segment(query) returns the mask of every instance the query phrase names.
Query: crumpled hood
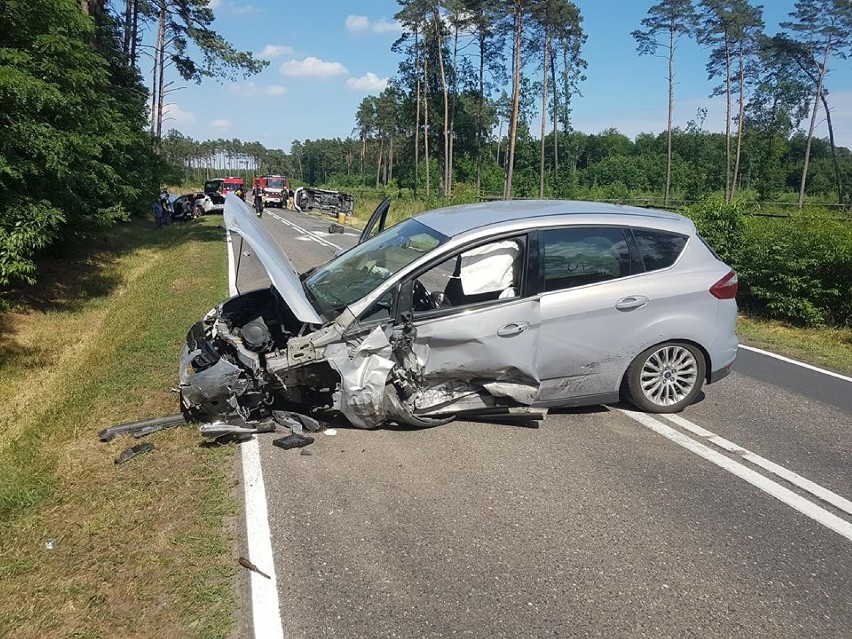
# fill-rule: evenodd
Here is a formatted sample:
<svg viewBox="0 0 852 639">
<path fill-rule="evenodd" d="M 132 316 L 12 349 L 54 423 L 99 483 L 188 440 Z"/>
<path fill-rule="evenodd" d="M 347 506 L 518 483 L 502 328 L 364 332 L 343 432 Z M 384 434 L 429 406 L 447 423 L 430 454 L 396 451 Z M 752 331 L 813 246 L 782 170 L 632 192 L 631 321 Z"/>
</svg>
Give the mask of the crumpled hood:
<svg viewBox="0 0 852 639">
<path fill-rule="evenodd" d="M 240 235 L 251 247 L 265 269 L 273 284 L 299 321 L 314 324 L 324 324 L 322 320 L 308 300 L 293 264 L 265 228 L 251 207 L 235 195 L 230 194 L 226 197 L 223 215 L 225 224 L 227 229 Z"/>
</svg>

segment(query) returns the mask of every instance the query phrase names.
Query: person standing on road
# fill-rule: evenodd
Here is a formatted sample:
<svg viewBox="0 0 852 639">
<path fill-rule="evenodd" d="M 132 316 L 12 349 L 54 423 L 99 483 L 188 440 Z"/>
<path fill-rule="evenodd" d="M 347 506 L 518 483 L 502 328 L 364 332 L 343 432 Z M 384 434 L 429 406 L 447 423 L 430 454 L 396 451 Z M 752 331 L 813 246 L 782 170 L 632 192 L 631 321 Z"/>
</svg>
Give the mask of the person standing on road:
<svg viewBox="0 0 852 639">
<path fill-rule="evenodd" d="M 260 181 L 256 181 L 252 190 L 252 192 L 255 210 L 258 217 L 262 216 L 264 206 L 263 205 L 263 190 L 259 182 Z"/>
</svg>

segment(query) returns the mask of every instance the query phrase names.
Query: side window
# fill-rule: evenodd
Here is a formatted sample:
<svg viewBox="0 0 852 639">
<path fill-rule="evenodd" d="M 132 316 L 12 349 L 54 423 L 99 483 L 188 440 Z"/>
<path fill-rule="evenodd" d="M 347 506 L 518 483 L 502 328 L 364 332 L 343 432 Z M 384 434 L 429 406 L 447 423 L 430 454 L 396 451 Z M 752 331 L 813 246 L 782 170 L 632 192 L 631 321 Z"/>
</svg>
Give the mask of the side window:
<svg viewBox="0 0 852 639">
<path fill-rule="evenodd" d="M 633 229 L 633 233 L 646 271 L 658 270 L 672 266 L 679 256 L 687 242 L 687 237 L 679 234 L 659 230 Z"/>
<path fill-rule="evenodd" d="M 601 227 L 597 228 L 571 228 L 549 229 L 542 231 L 541 238 L 544 261 L 545 292 L 560 290 L 613 279 L 631 274 L 630 252 L 622 229 L 615 227 Z"/>
<path fill-rule="evenodd" d="M 412 309 L 415 316 L 435 309 L 461 307 L 482 302 L 520 297 L 524 259 L 524 243 L 519 239 L 513 238 L 496 241 L 467 250 L 453 256 L 418 276 L 413 283 Z"/>
</svg>

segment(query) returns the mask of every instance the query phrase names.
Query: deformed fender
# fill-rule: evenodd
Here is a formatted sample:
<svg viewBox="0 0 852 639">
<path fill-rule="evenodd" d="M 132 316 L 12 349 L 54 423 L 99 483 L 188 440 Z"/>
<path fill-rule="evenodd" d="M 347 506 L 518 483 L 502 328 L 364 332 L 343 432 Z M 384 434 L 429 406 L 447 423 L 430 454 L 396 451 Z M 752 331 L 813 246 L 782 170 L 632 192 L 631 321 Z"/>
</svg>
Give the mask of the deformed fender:
<svg viewBox="0 0 852 639">
<path fill-rule="evenodd" d="M 385 388 L 389 374 L 394 364 L 391 358 L 392 347 L 381 327 L 377 326 L 361 343 L 354 346 L 340 343 L 328 345 L 325 349 L 325 358 L 341 377 L 340 389 L 334 395 L 335 407 L 357 428 L 376 428 L 385 421 L 384 402 Z"/>
</svg>

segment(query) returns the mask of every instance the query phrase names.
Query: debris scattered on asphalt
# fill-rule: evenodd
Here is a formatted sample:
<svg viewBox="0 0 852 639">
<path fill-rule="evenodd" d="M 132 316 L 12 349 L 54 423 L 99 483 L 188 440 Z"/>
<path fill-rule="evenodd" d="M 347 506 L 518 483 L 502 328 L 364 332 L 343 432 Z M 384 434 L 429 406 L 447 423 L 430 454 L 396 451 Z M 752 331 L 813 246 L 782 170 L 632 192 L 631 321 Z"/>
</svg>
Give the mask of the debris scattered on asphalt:
<svg viewBox="0 0 852 639">
<path fill-rule="evenodd" d="M 274 422 L 270 420 L 264 422 L 260 422 L 253 426 L 232 424 L 224 422 L 216 422 L 203 424 L 199 429 L 200 434 L 205 438 L 216 439 L 227 436 L 237 439 L 249 439 L 253 434 L 275 432 L 276 426 Z"/>
<path fill-rule="evenodd" d="M 103 430 L 98 433 L 100 440 L 104 442 L 110 442 L 116 437 L 122 435 L 132 435 L 138 438 L 161 430 L 175 427 L 187 423 L 182 413 L 168 416 L 153 418 L 132 422 L 123 423 Z"/>
<path fill-rule="evenodd" d="M 306 446 L 314 442 L 314 438 L 296 433 L 294 433 L 288 436 L 273 440 L 273 445 L 286 450 L 289 449 Z"/>
<path fill-rule="evenodd" d="M 142 454 L 150 452 L 154 450 L 154 445 L 151 443 L 144 443 L 135 445 L 123 451 L 114 463 L 117 465 L 122 464 Z"/>
<path fill-rule="evenodd" d="M 251 571 L 252 571 L 268 579 L 272 578 L 267 574 L 262 571 L 254 564 L 246 558 L 241 556 L 238 561 L 240 565 Z"/>
<path fill-rule="evenodd" d="M 341 225 L 333 223 L 328 227 L 328 233 L 332 234 L 339 233 L 341 234 L 345 233 L 345 228 Z"/>
<path fill-rule="evenodd" d="M 337 429 L 333 428 L 329 428 L 324 431 L 324 434 L 328 436 L 333 436 L 337 435 Z"/>
<path fill-rule="evenodd" d="M 304 456 L 308 456 L 312 455 L 311 449 L 303 448 L 300 453 L 300 455 Z"/>
<path fill-rule="evenodd" d="M 272 410 L 272 418 L 280 425 L 290 428 L 292 432 L 302 434 L 303 428 L 311 432 L 316 432 L 320 431 L 322 427 L 316 419 L 304 414 L 288 411 Z"/>
</svg>

